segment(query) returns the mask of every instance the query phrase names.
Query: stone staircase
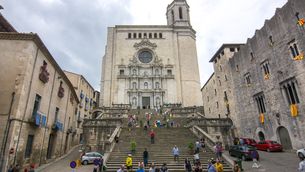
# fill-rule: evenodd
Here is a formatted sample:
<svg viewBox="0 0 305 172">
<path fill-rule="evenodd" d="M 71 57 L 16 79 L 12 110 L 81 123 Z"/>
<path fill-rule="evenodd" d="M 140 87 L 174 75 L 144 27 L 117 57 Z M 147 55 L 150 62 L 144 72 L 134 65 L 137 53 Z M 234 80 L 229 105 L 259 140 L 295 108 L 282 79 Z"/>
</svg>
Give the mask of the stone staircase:
<svg viewBox="0 0 305 172">
<path fill-rule="evenodd" d="M 189 151 L 187 146 L 191 142 L 195 143 L 197 138 L 193 135 L 189 129 L 181 127 L 177 128 L 154 128 L 156 135 L 155 140 L 155 144 L 150 143 L 149 131 L 144 131 L 143 128 L 134 128 L 129 132 L 127 128 L 123 128 L 119 139 L 119 143 L 115 147 L 107 163 L 107 171 L 116 171 L 119 169 L 120 165 L 125 164 L 126 157 L 130 151 L 130 141 L 134 139 L 137 145 L 136 147 L 136 151 L 133 155 L 133 167 L 134 172 L 138 167 L 138 163 L 143 161 L 142 155 L 145 148 L 147 148 L 149 155 L 149 163 L 154 162 L 156 167 L 161 167 L 162 163 L 166 163 L 169 170 L 172 171 L 184 171 L 184 159 L 187 158 L 192 162 L 193 156 Z M 202 164 L 204 171 L 206 171 L 207 163 L 210 158 L 215 158 L 214 153 L 210 150 L 209 149 L 205 152 L 200 151 L 200 160 Z M 172 155 L 171 151 L 174 145 L 177 145 L 180 151 L 180 158 L 179 162 L 175 162 Z M 230 166 L 226 163 L 224 163 L 224 171 L 228 172 L 232 171 Z M 158 118 L 158 115 L 152 118 L 154 120 Z M 146 172 L 148 169 L 146 167 Z"/>
</svg>

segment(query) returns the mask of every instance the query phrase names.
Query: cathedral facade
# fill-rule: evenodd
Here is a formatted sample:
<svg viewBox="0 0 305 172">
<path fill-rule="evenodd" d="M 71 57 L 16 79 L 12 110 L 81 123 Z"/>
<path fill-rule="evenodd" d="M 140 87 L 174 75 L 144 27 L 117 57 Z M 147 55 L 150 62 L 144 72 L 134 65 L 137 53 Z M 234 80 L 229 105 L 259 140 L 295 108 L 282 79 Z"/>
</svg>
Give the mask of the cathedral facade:
<svg viewBox="0 0 305 172">
<path fill-rule="evenodd" d="M 100 106 L 110 107 L 114 104 L 130 104 L 133 109 L 138 108 L 144 109 L 160 107 L 165 104 L 182 104 L 182 106 L 202 106 L 202 99 L 200 93 L 200 84 L 196 45 L 196 33 L 193 29 L 190 23 L 189 6 L 185 0 L 176 0 L 168 5 L 166 14 L 167 18 L 167 25 L 118 25 L 108 28 L 107 42 L 105 54 L 102 60 L 102 72 L 101 85 Z"/>
</svg>

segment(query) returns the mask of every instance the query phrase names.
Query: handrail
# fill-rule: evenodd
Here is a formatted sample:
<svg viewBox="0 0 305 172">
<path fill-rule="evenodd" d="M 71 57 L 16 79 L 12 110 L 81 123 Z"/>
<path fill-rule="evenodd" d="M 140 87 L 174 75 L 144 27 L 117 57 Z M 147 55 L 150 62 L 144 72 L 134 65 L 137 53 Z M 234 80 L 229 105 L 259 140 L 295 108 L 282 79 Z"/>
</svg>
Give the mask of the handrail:
<svg viewBox="0 0 305 172">
<path fill-rule="evenodd" d="M 104 163 L 107 163 L 108 159 L 109 159 L 110 155 L 114 148 L 116 143 L 114 139 L 115 139 L 115 136 L 118 136 L 118 138 L 121 132 L 121 126 L 120 126 L 116 127 L 116 128 L 108 140 L 103 143 L 108 144 L 110 144 L 110 146 L 108 150 L 107 149 L 107 154 L 105 151 L 104 158 Z"/>
</svg>

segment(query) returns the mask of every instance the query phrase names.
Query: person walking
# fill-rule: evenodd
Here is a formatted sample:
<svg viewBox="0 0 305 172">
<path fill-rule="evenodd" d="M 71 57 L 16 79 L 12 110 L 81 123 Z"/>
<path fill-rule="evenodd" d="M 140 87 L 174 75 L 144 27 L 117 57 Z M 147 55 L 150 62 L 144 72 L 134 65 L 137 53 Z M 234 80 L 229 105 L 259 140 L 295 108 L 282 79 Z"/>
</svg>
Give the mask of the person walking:
<svg viewBox="0 0 305 172">
<path fill-rule="evenodd" d="M 149 172 L 155 172 L 156 171 L 155 168 L 154 163 L 152 162 L 149 169 Z"/>
<path fill-rule="evenodd" d="M 150 132 L 151 144 L 154 144 L 155 140 L 155 131 L 154 133 L 153 128 Z"/>
<path fill-rule="evenodd" d="M 172 150 L 173 155 L 174 157 L 174 161 L 178 161 L 179 163 L 179 148 L 175 145 Z"/>
<path fill-rule="evenodd" d="M 221 143 L 217 143 L 216 146 L 215 152 L 216 150 L 216 154 L 217 160 L 218 158 L 221 162 L 222 158 L 222 154 L 223 150 L 222 145 Z"/>
<path fill-rule="evenodd" d="M 128 157 L 126 159 L 126 167 L 128 172 L 131 171 L 132 171 L 132 155 L 130 154 L 128 154 Z"/>
<path fill-rule="evenodd" d="M 148 155 L 149 157 L 148 152 L 146 147 L 143 153 L 143 156 L 144 166 L 147 166 L 148 162 Z"/>
<path fill-rule="evenodd" d="M 200 164 L 200 161 L 199 152 L 195 151 L 193 157 L 194 155 L 194 164 Z"/>
<path fill-rule="evenodd" d="M 120 165 L 122 166 L 116 171 L 119 172 L 124 172 L 125 166 L 124 165 Z"/>
<path fill-rule="evenodd" d="M 145 172 L 144 167 L 144 163 L 142 161 L 140 164 L 139 162 L 138 169 L 137 168 L 136 172 Z"/>
<path fill-rule="evenodd" d="M 216 172 L 216 170 L 214 166 L 211 161 L 208 161 L 207 170 L 209 172 Z"/>
<path fill-rule="evenodd" d="M 305 172 L 305 159 L 302 157 L 300 157 L 300 161 L 298 170 L 300 171 L 298 172 Z"/>
<path fill-rule="evenodd" d="M 219 172 L 224 172 L 223 165 L 224 164 L 221 164 L 219 159 L 217 159 L 215 165 L 216 171 Z"/>
<path fill-rule="evenodd" d="M 161 166 L 160 172 L 168 172 L 168 167 L 167 169 L 166 163 L 163 163 L 162 168 Z"/>
<path fill-rule="evenodd" d="M 186 158 L 185 161 L 185 166 L 184 164 L 185 172 L 192 172 L 192 166 L 189 160 Z"/>
<path fill-rule="evenodd" d="M 253 162 L 252 168 L 259 168 L 260 166 L 258 162 L 258 156 L 259 156 L 257 151 L 253 151 L 252 150 L 251 155 Z"/>
</svg>

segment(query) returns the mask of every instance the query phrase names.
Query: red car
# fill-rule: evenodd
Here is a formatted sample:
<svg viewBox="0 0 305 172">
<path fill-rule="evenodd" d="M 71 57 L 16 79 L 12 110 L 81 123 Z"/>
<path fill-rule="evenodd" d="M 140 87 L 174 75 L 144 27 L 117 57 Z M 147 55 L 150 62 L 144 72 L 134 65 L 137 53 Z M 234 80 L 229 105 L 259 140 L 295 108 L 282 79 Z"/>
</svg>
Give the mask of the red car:
<svg viewBox="0 0 305 172">
<path fill-rule="evenodd" d="M 239 138 L 243 140 L 243 143 L 251 146 L 256 147 L 257 142 L 253 139 L 249 138 Z"/>
<path fill-rule="evenodd" d="M 270 140 L 267 140 L 263 141 L 259 141 L 256 146 L 257 149 L 260 150 L 264 150 L 269 152 L 274 151 L 281 151 L 283 150 L 282 145 L 278 143 L 275 141 Z"/>
</svg>

